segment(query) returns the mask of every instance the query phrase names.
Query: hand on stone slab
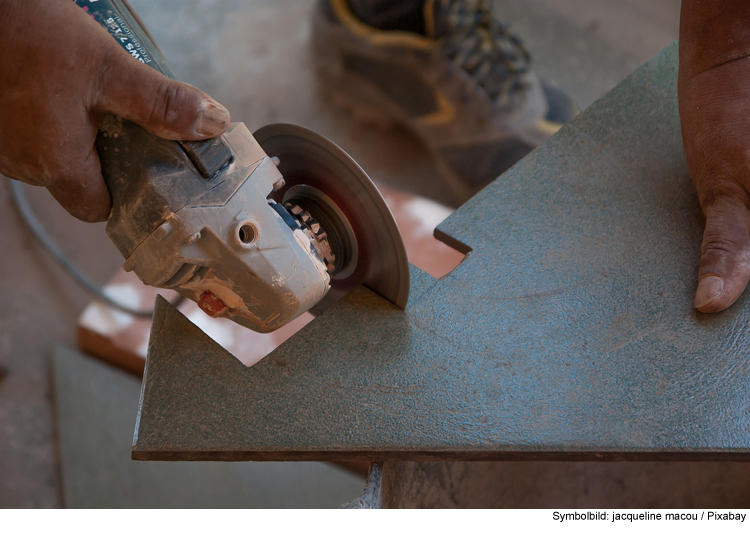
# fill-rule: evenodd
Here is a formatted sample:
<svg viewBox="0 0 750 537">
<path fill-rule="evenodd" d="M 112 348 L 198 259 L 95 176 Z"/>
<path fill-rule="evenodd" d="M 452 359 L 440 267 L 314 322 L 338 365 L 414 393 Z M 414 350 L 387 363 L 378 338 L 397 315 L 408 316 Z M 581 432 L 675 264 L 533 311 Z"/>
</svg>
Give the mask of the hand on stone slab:
<svg viewBox="0 0 750 537">
<path fill-rule="evenodd" d="M 708 2 L 684 0 L 682 6 L 680 40 L 679 105 L 683 138 L 688 166 L 706 219 L 694 306 L 701 312 L 718 312 L 732 305 L 745 289 L 750 278 L 750 3 L 745 0 L 720 0 Z"/>
</svg>

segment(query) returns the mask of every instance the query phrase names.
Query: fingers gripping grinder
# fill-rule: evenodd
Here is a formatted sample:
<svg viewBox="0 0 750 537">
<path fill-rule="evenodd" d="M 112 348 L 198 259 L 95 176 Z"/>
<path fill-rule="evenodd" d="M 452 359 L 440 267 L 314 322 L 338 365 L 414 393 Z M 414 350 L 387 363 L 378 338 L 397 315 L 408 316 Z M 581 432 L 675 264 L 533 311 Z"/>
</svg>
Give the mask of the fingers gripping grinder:
<svg viewBox="0 0 750 537">
<path fill-rule="evenodd" d="M 391 213 L 371 180 L 347 154 L 324 138 L 300 126 L 268 125 L 251 135 L 243 123 L 234 123 L 220 138 L 198 142 L 175 142 L 158 138 L 137 125 L 113 116 L 103 120 L 96 143 L 104 176 L 112 196 L 113 206 L 106 231 L 125 258 L 124 269 L 135 272 L 147 285 L 175 290 L 196 302 L 207 315 L 227 318 L 258 332 L 271 332 L 313 307 L 333 302 L 354 286 L 364 284 L 399 307 L 405 307 L 408 296 L 408 267 L 404 246 Z M 174 79 L 174 75 L 127 5 L 120 0 L 75 0 L 135 58 Z"/>
</svg>

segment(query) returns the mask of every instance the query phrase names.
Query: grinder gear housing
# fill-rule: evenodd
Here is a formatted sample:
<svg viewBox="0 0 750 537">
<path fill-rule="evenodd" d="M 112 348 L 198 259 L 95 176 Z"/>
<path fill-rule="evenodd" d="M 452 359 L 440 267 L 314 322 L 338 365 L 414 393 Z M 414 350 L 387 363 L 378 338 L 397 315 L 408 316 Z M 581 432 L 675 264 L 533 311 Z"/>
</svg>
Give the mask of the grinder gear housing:
<svg viewBox="0 0 750 537">
<path fill-rule="evenodd" d="M 326 139 L 306 129 L 291 125 L 270 125 L 259 130 L 253 137 L 243 123 L 232 123 L 225 134 L 212 140 L 175 142 L 159 138 L 133 123 L 110 115 L 102 121 L 96 143 L 104 177 L 112 197 L 113 207 L 106 231 L 125 258 L 124 269 L 135 272 L 147 285 L 175 290 L 198 303 L 212 317 L 226 317 L 257 332 L 272 332 L 317 305 L 317 311 L 361 283 L 402 308 L 407 304 L 409 281 L 406 254 L 396 223 L 375 185 L 346 153 Z M 175 77 L 143 28 L 121 0 L 101 0 L 94 3 L 77 0 L 127 50 L 138 52 L 137 59 L 170 77 Z"/>
</svg>

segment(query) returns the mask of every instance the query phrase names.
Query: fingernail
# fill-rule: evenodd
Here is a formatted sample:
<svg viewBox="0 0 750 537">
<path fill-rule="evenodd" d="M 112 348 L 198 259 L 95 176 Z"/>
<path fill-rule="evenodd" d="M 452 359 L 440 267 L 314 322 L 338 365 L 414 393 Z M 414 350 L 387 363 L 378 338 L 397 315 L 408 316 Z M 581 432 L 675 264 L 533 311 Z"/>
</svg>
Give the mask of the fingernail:
<svg viewBox="0 0 750 537">
<path fill-rule="evenodd" d="M 722 293 L 724 285 L 724 279 L 718 276 L 706 276 L 699 281 L 698 287 L 696 292 L 694 305 L 697 310 L 719 299 Z"/>
<path fill-rule="evenodd" d="M 227 126 L 229 115 L 227 109 L 215 102 L 207 99 L 204 99 L 200 106 L 199 112 L 195 122 L 195 129 L 197 133 L 203 136 L 209 136 L 214 137 L 223 133 Z"/>
</svg>

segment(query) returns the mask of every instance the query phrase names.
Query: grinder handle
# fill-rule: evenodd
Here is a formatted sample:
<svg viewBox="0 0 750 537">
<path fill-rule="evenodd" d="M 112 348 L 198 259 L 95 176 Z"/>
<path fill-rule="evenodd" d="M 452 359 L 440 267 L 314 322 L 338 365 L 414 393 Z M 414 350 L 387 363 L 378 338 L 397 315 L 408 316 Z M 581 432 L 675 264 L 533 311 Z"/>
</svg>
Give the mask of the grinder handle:
<svg viewBox="0 0 750 537">
<path fill-rule="evenodd" d="M 174 74 L 147 31 L 141 24 L 138 18 L 132 10 L 126 0 L 75 0 L 76 4 L 80 7 L 109 32 L 120 45 L 124 49 L 136 59 L 160 72 L 169 78 L 176 79 Z"/>
<path fill-rule="evenodd" d="M 162 54 L 129 5 L 126 0 L 73 0 L 111 34 L 123 49 L 136 59 L 160 72 L 171 79 L 177 79 Z M 196 141 L 183 141 L 177 142 L 189 159 L 205 179 L 213 179 L 232 159 L 231 151 L 221 137 L 215 139 Z M 105 174 L 105 179 L 114 197 L 114 186 Z"/>
</svg>

